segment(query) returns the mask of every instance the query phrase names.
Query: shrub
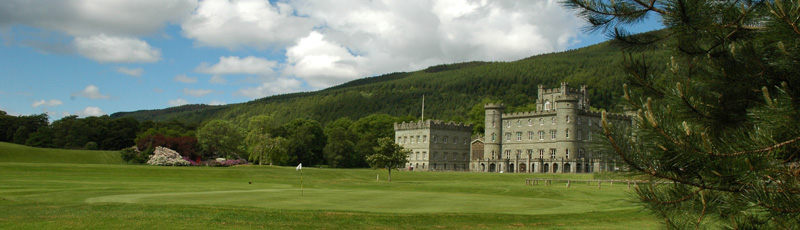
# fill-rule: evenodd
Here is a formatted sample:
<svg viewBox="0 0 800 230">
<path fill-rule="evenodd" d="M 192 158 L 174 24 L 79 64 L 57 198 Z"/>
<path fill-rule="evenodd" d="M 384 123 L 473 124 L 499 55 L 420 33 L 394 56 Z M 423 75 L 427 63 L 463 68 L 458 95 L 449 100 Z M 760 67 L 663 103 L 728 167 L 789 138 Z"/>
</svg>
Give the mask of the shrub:
<svg viewBox="0 0 800 230">
<path fill-rule="evenodd" d="M 97 150 L 98 148 L 98 144 L 96 142 L 90 141 L 85 144 L 84 149 L 91 150 Z"/>
<path fill-rule="evenodd" d="M 131 147 L 120 150 L 120 152 L 121 156 L 124 161 L 131 163 L 141 164 L 146 162 L 149 157 L 150 154 L 146 152 L 139 151 L 136 147 Z"/>
</svg>

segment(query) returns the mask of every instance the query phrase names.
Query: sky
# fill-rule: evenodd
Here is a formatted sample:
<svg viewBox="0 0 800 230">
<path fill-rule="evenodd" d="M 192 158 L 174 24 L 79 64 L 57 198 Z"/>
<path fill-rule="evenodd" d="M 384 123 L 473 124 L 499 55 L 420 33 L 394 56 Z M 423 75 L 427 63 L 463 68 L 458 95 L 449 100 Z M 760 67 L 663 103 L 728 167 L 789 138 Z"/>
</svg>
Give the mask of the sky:
<svg viewBox="0 0 800 230">
<path fill-rule="evenodd" d="M 375 0 L 371 1 L 341 0 L 332 1 L 292 0 L 270 1 L 256 0 L 61 0 L 5 0 L 0 7 L 0 109 L 14 115 L 47 113 L 53 121 L 67 115 L 94 116 L 146 109 L 158 109 L 187 104 L 204 104 L 217 105 L 242 102 L 277 94 L 318 90 L 360 78 L 401 71 L 414 71 L 433 65 L 471 61 L 513 61 L 534 55 L 583 47 L 607 40 L 603 32 L 585 32 L 586 23 L 555 0 L 512 1 L 508 0 Z M 632 33 L 662 28 L 659 21 L 651 18 L 631 28 Z"/>
</svg>

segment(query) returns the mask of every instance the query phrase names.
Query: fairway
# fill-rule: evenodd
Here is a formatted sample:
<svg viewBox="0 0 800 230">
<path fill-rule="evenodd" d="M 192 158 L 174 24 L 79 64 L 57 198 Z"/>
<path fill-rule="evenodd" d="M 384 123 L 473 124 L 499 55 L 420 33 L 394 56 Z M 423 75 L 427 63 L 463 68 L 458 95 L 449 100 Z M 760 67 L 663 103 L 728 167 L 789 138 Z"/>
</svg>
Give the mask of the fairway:
<svg viewBox="0 0 800 230">
<path fill-rule="evenodd" d="M 386 170 L 303 168 L 304 190 L 300 195 L 299 174 L 293 167 L 250 166 L 224 168 L 200 167 L 162 167 L 137 165 L 9 162 L 0 162 L 0 229 L 27 228 L 316 228 L 403 229 L 420 228 L 473 229 L 496 228 L 627 229 L 657 228 L 659 222 L 630 200 L 630 191 L 625 185 L 605 186 L 599 190 L 596 185 L 574 183 L 569 189 L 562 184 L 526 186 L 523 180 L 533 175 L 442 172 L 394 172 L 392 184 L 385 181 Z M 591 179 L 592 175 L 558 175 L 535 175 L 535 176 L 583 179 Z M 87 150 L 84 154 L 105 154 Z M 8 154 L 5 149 L 0 148 L 0 154 Z M 382 181 L 376 181 L 377 173 Z"/>
</svg>

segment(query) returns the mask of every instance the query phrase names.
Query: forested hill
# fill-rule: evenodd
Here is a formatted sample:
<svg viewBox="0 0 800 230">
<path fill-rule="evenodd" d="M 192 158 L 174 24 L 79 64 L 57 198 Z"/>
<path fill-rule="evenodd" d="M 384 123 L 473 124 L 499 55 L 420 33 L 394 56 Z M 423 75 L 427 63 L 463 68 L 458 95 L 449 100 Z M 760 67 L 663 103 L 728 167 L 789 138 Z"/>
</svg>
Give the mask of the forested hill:
<svg viewBox="0 0 800 230">
<path fill-rule="evenodd" d="M 472 62 L 434 66 L 416 72 L 401 72 L 360 79 L 319 91 L 277 95 L 243 103 L 218 106 L 200 105 L 187 105 L 157 110 L 148 110 L 114 113 L 112 117 L 131 117 L 141 120 L 166 121 L 175 119 L 187 122 L 201 122 L 211 119 L 224 119 L 240 123 L 255 115 L 268 114 L 281 121 L 288 121 L 295 118 L 309 118 L 325 123 L 341 117 L 356 119 L 373 113 L 384 113 L 395 116 L 420 116 L 421 96 L 425 94 L 426 118 L 466 121 L 469 110 L 486 99 L 502 102 L 513 107 L 526 107 L 535 101 L 537 85 L 541 84 L 547 87 L 557 87 L 563 81 L 575 87 L 586 83 L 594 107 L 616 110 L 615 104 L 621 93 L 621 87 L 625 78 L 622 68 L 624 54 L 619 48 L 606 43 L 563 52 L 539 55 L 512 62 Z M 656 67 L 666 67 L 669 55 L 667 50 L 657 50 L 633 55 L 647 55 Z"/>
</svg>

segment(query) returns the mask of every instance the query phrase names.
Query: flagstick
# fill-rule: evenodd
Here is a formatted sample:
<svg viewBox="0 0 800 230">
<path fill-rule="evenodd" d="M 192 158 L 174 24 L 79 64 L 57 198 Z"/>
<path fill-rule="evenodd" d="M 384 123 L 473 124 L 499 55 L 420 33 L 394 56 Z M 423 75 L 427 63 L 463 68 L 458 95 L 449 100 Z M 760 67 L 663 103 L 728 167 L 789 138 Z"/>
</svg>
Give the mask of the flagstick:
<svg viewBox="0 0 800 230">
<path fill-rule="evenodd" d="M 303 195 L 303 186 L 302 171 L 302 167 L 300 170 L 300 182 L 301 194 L 301 198 Z"/>
</svg>

